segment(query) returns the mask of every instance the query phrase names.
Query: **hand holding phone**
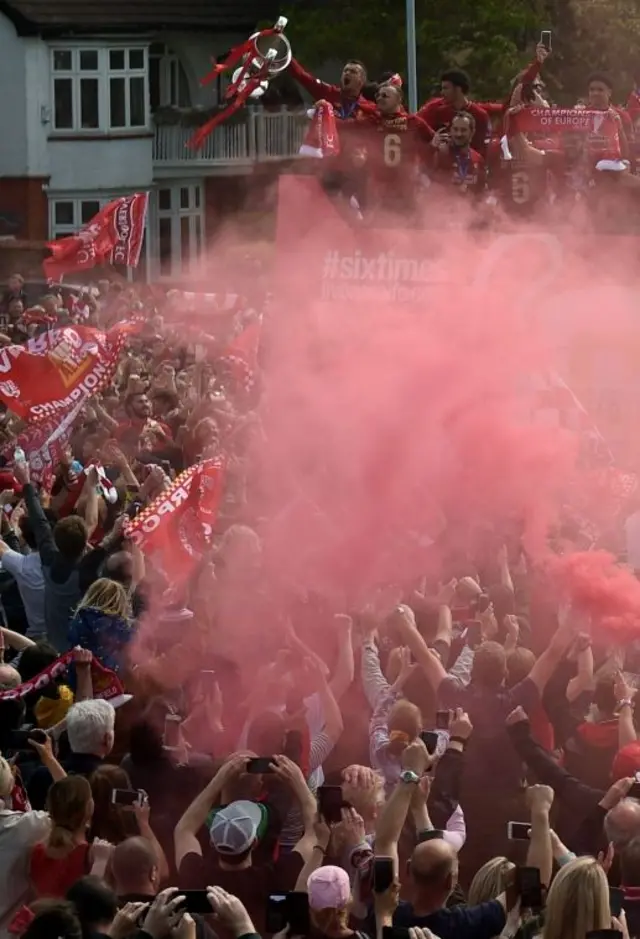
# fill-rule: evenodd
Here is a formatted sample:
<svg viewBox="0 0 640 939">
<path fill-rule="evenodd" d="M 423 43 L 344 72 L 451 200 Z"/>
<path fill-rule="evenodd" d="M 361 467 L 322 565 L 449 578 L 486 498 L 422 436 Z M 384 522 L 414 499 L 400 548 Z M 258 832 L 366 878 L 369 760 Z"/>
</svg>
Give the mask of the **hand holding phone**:
<svg viewBox="0 0 640 939">
<path fill-rule="evenodd" d="M 520 900 L 521 908 L 539 909 L 543 907 L 542 892 L 542 888 L 539 869 L 531 867 L 520 867 L 516 869 L 516 886 Z"/>
<path fill-rule="evenodd" d="M 438 743 L 438 734 L 434 731 L 425 731 L 420 734 L 420 737 L 424 744 L 429 754 L 433 755 L 436 751 Z"/>
<path fill-rule="evenodd" d="M 435 725 L 437 730 L 449 730 L 451 717 L 451 712 L 448 710 L 438 710 L 436 713 L 436 721 Z"/>
<path fill-rule="evenodd" d="M 115 789 L 112 792 L 112 803 L 124 807 L 143 806 L 146 795 L 143 790 Z"/>
<path fill-rule="evenodd" d="M 180 890 L 179 893 L 185 897 L 183 902 L 179 908 L 190 914 L 211 915 L 212 911 L 211 903 L 208 898 L 206 890 Z"/>
<path fill-rule="evenodd" d="M 390 857 L 377 857 L 374 859 L 373 880 L 373 889 L 376 894 L 385 893 L 392 885 L 394 881 L 394 859 Z"/>
<path fill-rule="evenodd" d="M 542 30 L 540 38 L 540 44 L 549 52 L 551 52 L 551 38 L 552 34 L 550 30 Z"/>
<path fill-rule="evenodd" d="M 258 758 L 249 759 L 247 763 L 247 772 L 251 774 L 269 774 L 274 772 L 272 765 L 274 761 L 274 757 L 256 757 Z"/>
<path fill-rule="evenodd" d="M 346 806 L 340 786 L 322 786 L 318 788 L 318 798 L 319 814 L 328 825 L 337 824 L 342 821 L 342 808 Z"/>
<path fill-rule="evenodd" d="M 176 750 L 180 748 L 181 742 L 181 724 L 182 720 L 180 716 L 175 714 L 167 714 L 165 718 L 163 742 L 165 749 L 170 750 Z"/>
</svg>

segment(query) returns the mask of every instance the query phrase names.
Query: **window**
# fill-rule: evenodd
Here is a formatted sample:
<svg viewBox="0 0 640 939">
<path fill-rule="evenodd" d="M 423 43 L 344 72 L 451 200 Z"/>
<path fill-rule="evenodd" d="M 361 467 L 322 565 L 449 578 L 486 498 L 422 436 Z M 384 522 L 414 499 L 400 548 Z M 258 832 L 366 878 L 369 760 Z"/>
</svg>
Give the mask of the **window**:
<svg viewBox="0 0 640 939">
<path fill-rule="evenodd" d="M 75 233 L 84 225 L 90 221 L 111 198 L 102 196 L 98 198 L 69 198 L 52 200 L 50 204 L 50 237 L 56 239 Z"/>
<path fill-rule="evenodd" d="M 86 224 L 108 203 L 118 196 L 114 194 L 102 194 L 96 195 L 68 196 L 50 199 L 49 206 L 50 221 L 49 226 L 49 238 L 54 239 L 65 237 L 76 233 L 82 226 Z M 148 240 L 145 233 L 145 238 L 142 248 L 138 267 L 133 269 L 117 266 L 116 270 L 129 280 L 142 281 L 146 280 L 148 257 Z"/>
<path fill-rule="evenodd" d="M 190 107 L 191 99 L 188 80 L 184 69 L 179 59 L 168 47 L 161 43 L 155 43 L 150 47 L 149 56 L 149 86 L 151 111 L 155 112 L 159 107 Z"/>
<path fill-rule="evenodd" d="M 148 121 L 148 100 L 147 49 L 143 47 L 128 48 L 73 48 L 52 50 L 53 87 L 53 126 L 56 131 L 72 131 L 76 132 L 132 130 L 146 128 Z"/>
<path fill-rule="evenodd" d="M 159 272 L 161 276 L 177 276 L 188 274 L 199 258 L 203 249 L 204 215 L 202 188 L 199 183 L 185 183 L 162 188 L 157 191 L 157 237 Z"/>
</svg>

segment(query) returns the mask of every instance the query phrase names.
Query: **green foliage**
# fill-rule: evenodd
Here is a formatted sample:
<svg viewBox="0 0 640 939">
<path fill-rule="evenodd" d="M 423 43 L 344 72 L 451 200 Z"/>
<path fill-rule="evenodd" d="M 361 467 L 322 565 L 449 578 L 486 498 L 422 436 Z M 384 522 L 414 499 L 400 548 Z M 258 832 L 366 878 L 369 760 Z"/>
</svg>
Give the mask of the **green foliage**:
<svg viewBox="0 0 640 939">
<path fill-rule="evenodd" d="M 625 99 L 633 80 L 640 38 L 640 0 L 456 0 L 448 3 L 441 0 L 416 0 L 416 16 L 419 88 L 421 101 L 431 95 L 443 70 L 456 65 L 465 69 L 472 79 L 472 96 L 479 100 L 504 98 L 516 73 L 531 59 L 541 28 L 553 30 L 553 55 L 543 70 L 553 97 L 562 103 L 572 103 L 584 92 L 588 73 L 600 68 L 610 72 L 618 89 L 618 98 Z M 352 56 L 365 62 L 373 78 L 385 70 L 406 71 L 405 2 L 397 0 L 287 0 L 281 11 L 291 19 L 287 32 L 298 60 L 313 69 L 328 61 L 342 62 Z"/>
<path fill-rule="evenodd" d="M 479 99 L 504 95 L 515 75 L 531 57 L 543 20 L 534 0 L 458 0 L 454 3 L 444 3 L 433 0 L 416 0 L 416 22 L 418 57 L 418 76 L 421 99 L 428 97 L 437 85 L 440 73 L 448 67 L 458 66 L 468 71 L 473 81 L 473 96 Z M 304 64 L 314 68 L 329 60 L 344 61 L 351 56 L 365 61 L 372 78 L 387 70 L 405 71 L 406 55 L 405 5 L 402 0 L 330 0 L 311 5 L 292 0 L 282 11 L 291 19 L 287 31 L 296 56 Z"/>
</svg>

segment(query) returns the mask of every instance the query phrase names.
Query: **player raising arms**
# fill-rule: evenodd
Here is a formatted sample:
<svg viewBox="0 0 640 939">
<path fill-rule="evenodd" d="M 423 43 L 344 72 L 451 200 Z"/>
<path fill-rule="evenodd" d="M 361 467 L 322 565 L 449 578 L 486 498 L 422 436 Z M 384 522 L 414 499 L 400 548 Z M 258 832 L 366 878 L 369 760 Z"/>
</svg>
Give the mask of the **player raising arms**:
<svg viewBox="0 0 640 939">
<path fill-rule="evenodd" d="M 431 153 L 430 144 L 435 132 L 418 116 L 407 113 L 403 105 L 402 82 L 397 74 L 378 87 L 375 98 L 376 108 L 375 113 L 367 116 L 359 136 L 365 151 L 367 180 L 368 206 L 374 211 L 379 210 L 407 214 L 415 209 L 420 165 L 426 165 Z"/>
<path fill-rule="evenodd" d="M 357 121 L 362 119 L 365 113 L 372 113 L 375 107 L 372 102 L 366 99 L 362 93 L 367 81 L 367 72 L 363 63 L 355 59 L 347 61 L 343 68 L 339 85 L 334 85 L 317 79 L 303 68 L 294 57 L 288 70 L 291 75 L 311 96 L 313 100 L 317 102 L 324 100 L 330 103 L 333 107 L 338 121 Z"/>
</svg>

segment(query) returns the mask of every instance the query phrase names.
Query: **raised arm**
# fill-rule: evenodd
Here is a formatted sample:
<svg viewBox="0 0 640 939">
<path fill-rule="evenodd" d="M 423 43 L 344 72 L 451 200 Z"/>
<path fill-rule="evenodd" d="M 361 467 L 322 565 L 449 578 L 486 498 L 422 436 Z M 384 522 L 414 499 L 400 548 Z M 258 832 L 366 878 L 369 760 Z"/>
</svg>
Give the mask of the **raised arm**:
<svg viewBox="0 0 640 939">
<path fill-rule="evenodd" d="M 39 500 L 31 483 L 28 464 L 18 462 L 14 468 L 14 476 L 23 486 L 22 494 L 26 504 L 28 516 L 32 526 L 38 550 L 43 564 L 47 566 L 51 564 L 57 555 L 57 551 L 50 525 L 44 513 Z"/>
<path fill-rule="evenodd" d="M 531 831 L 526 863 L 527 867 L 534 867 L 539 870 L 541 883 L 548 888 L 551 882 L 553 865 L 553 852 L 549 816 L 554 797 L 554 793 L 551 787 L 543 785 L 534 785 L 527 788 L 527 801 L 531 814 Z"/>
<path fill-rule="evenodd" d="M 205 824 L 209 813 L 219 798 L 225 785 L 233 778 L 239 775 L 246 768 L 247 760 L 246 756 L 235 754 L 223 765 L 211 781 L 184 812 L 174 831 L 174 843 L 175 865 L 178 870 L 186 854 L 192 853 L 202 856 L 202 850 L 198 837 L 198 833 Z"/>
<path fill-rule="evenodd" d="M 288 70 L 290 75 L 308 92 L 314 101 L 322 99 L 335 99 L 339 92 L 337 86 L 324 82 L 314 76 L 303 68 L 297 60 L 293 58 Z"/>
<path fill-rule="evenodd" d="M 394 624 L 400 632 L 402 644 L 409 647 L 417 664 L 421 667 L 431 687 L 436 695 L 443 680 L 447 678 L 447 673 L 438 656 L 431 652 L 417 628 L 413 611 L 407 605 L 401 605 L 397 609 L 393 617 Z"/>
<path fill-rule="evenodd" d="M 634 723 L 633 712 L 636 693 L 634 689 L 628 685 L 622 673 L 618 671 L 614 686 L 614 691 L 616 698 L 618 710 L 618 747 L 621 749 L 629 744 L 637 742 L 637 735 Z"/>
<path fill-rule="evenodd" d="M 423 741 L 419 739 L 406 746 L 401 759 L 404 779 L 400 780 L 385 805 L 377 821 L 375 843 L 375 855 L 395 858 L 397 871 L 398 857 L 398 841 L 419 782 L 431 761 Z"/>
<path fill-rule="evenodd" d="M 571 618 L 569 614 L 558 628 L 547 647 L 534 664 L 528 677 L 536 686 L 541 695 L 549 680 L 575 638 L 575 630 L 570 620 Z"/>
</svg>

